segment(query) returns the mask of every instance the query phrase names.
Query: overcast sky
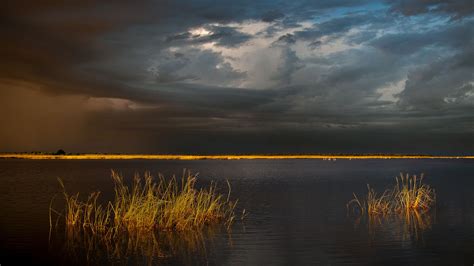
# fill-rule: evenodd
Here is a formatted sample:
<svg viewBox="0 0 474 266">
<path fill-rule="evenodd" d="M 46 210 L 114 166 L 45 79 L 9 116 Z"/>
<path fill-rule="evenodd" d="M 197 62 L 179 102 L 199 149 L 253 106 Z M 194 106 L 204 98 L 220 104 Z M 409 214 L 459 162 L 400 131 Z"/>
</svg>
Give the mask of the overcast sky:
<svg viewBox="0 0 474 266">
<path fill-rule="evenodd" d="M 207 0 L 187 1 L 176 0 L 162 1 L 64 1 L 46 0 L 28 1 L 14 0 L 3 4 L 0 13 L 0 151 L 52 151 L 62 148 L 69 152 L 186 153 L 391 153 L 472 154 L 474 147 L 474 7 L 472 0 L 450 1 L 429 0 L 417 1 L 364 1 L 342 0 L 306 1 Z"/>
</svg>

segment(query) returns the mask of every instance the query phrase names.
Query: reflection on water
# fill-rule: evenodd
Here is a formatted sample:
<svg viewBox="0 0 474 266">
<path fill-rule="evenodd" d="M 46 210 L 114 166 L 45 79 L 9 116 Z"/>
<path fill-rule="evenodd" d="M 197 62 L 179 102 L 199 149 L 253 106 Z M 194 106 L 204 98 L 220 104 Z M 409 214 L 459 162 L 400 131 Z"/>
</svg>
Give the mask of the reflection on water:
<svg viewBox="0 0 474 266">
<path fill-rule="evenodd" d="M 379 234 L 385 235 L 392 234 L 394 239 L 399 243 L 405 244 L 412 241 L 416 244 L 423 241 L 423 233 L 431 228 L 434 220 L 432 218 L 431 213 L 436 211 L 436 194 L 434 189 L 427 184 L 423 183 L 423 173 L 419 179 L 416 175 L 412 176 L 401 174 L 396 179 L 396 185 L 391 189 L 386 189 L 382 194 L 377 194 L 375 190 L 367 184 L 368 192 L 366 197 L 361 199 L 353 192 L 354 198 L 346 204 L 349 217 L 351 215 L 355 217 L 354 223 L 356 228 L 362 225 L 366 225 L 369 238 L 373 241 L 377 238 Z"/>
<path fill-rule="evenodd" d="M 57 211 L 53 208 L 54 196 L 51 201 L 50 208 L 50 241 L 53 233 L 57 234 L 58 222 L 64 220 L 64 252 L 77 263 L 77 257 L 85 257 L 88 264 L 102 261 L 112 261 L 127 262 L 129 257 L 138 257 L 149 265 L 173 256 L 179 256 L 187 258 L 194 254 L 207 261 L 206 242 L 211 242 L 215 237 L 214 231 L 219 227 L 225 227 L 228 233 L 234 222 L 234 210 L 237 203 L 230 201 L 231 184 L 227 181 L 228 189 L 227 199 L 218 190 L 218 185 L 213 181 L 210 186 L 198 188 L 196 184 L 197 176 L 188 171 L 183 173 L 182 179 L 178 180 L 174 177 L 168 180 L 161 176 L 156 182 L 150 173 L 146 173 L 143 179 L 138 175 L 134 176 L 132 186 L 128 186 L 121 175 L 112 170 L 112 177 L 114 181 L 115 199 L 104 204 L 98 203 L 100 192 L 92 192 L 85 201 L 79 200 L 79 193 L 72 195 L 67 194 L 63 181 L 58 179 L 63 192 L 65 209 L 62 213 Z M 53 214 L 57 216 L 55 226 L 53 226 Z"/>
<path fill-rule="evenodd" d="M 474 258 L 474 160 L 378 160 L 346 161 L 292 160 L 270 161 L 257 160 L 219 161 L 42 161 L 0 160 L 0 265 L 27 265 L 33 264 L 50 265 L 158 264 L 177 265 L 411 265 L 472 265 Z M 232 194 L 248 212 L 244 227 L 240 222 L 233 225 L 229 234 L 224 228 L 211 228 L 200 233 L 181 234 L 161 232 L 140 237 L 126 235 L 107 241 L 94 239 L 94 235 L 75 234 L 60 227 L 53 231 L 49 240 L 49 222 L 48 211 L 51 198 L 62 191 L 56 182 L 59 176 L 68 188 L 85 196 L 94 191 L 102 191 L 101 199 L 108 201 L 114 199 L 114 191 L 111 187 L 110 169 L 116 169 L 125 176 L 132 176 L 136 172 L 142 173 L 145 169 L 168 176 L 182 172 L 183 167 L 199 173 L 201 184 L 208 185 L 213 179 L 224 185 L 227 178 L 232 185 Z M 408 216 L 379 216 L 369 220 L 369 217 L 348 216 L 346 206 L 352 194 L 365 195 L 367 182 L 378 192 L 393 184 L 393 177 L 401 172 L 425 173 L 429 176 L 429 184 L 436 189 L 436 206 L 428 213 L 413 212 Z M 130 177 L 126 182 L 134 182 Z M 64 209 L 56 205 L 57 210 Z"/>
<path fill-rule="evenodd" d="M 366 227 L 371 240 L 375 240 L 380 235 L 384 236 L 389 235 L 400 243 L 412 242 L 416 244 L 424 241 L 423 236 L 426 231 L 431 229 L 435 216 L 435 210 L 431 211 L 419 211 L 414 209 L 410 211 L 391 214 L 380 214 L 360 215 L 353 217 L 355 228 Z"/>
<path fill-rule="evenodd" d="M 158 231 L 147 233 L 124 231 L 120 233 L 111 235 L 95 234 L 91 231 L 87 230 L 81 230 L 76 227 L 71 226 L 67 226 L 63 229 L 57 229 L 53 230 L 49 245 L 51 250 L 61 250 L 65 257 L 75 263 L 80 264 L 85 262 L 88 264 L 98 264 L 106 262 L 112 262 L 121 264 L 136 263 L 148 265 L 165 262 L 171 258 L 179 256 L 185 264 L 191 264 L 196 256 L 207 263 L 208 249 L 215 245 L 214 241 L 217 230 L 221 232 L 226 229 L 211 226 L 198 230 L 182 231 L 178 232 L 170 231 Z M 227 243 L 219 243 L 222 244 L 231 245 L 230 232 L 227 232 L 229 236 Z"/>
</svg>

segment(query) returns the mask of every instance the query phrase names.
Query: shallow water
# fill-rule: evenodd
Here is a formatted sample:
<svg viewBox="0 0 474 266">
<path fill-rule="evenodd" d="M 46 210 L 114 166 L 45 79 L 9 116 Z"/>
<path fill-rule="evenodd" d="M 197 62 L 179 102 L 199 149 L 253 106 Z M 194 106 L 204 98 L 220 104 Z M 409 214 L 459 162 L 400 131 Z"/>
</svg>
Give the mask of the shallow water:
<svg viewBox="0 0 474 266">
<path fill-rule="evenodd" d="M 336 265 L 424 265 L 474 265 L 474 164 L 472 160 L 351 160 L 326 161 L 318 160 L 251 160 L 223 161 L 216 160 L 184 161 L 100 161 L 58 161 L 0 160 L 0 265 L 25 262 L 32 264 L 100 264 L 107 262 L 122 264 L 145 264 L 149 263 L 176 264 L 245 265 L 305 265 L 309 264 Z M 155 236 L 156 243 L 151 246 L 149 240 L 116 242 L 112 252 L 100 246 L 87 247 L 85 238 L 73 243 L 66 241 L 64 230 L 53 231 L 50 240 L 48 208 L 51 198 L 61 191 L 56 178 L 61 177 L 69 192 L 79 192 L 84 195 L 100 189 L 104 200 L 112 200 L 113 190 L 110 169 L 116 169 L 130 179 L 135 172 L 149 171 L 169 175 L 182 173 L 184 168 L 200 173 L 199 183 L 204 185 L 214 179 L 225 187 L 225 178 L 232 184 L 232 198 L 239 198 L 239 212 L 244 208 L 249 214 L 244 221 L 235 223 L 229 232 L 222 228 L 210 228 L 203 232 L 184 235 L 162 234 Z M 352 197 L 352 193 L 365 194 L 367 182 L 380 191 L 392 185 L 399 172 L 425 173 L 425 181 L 437 190 L 437 207 L 427 214 L 407 220 L 399 217 L 389 217 L 373 220 L 347 215 L 346 204 Z M 54 201 L 60 205 L 60 196 Z"/>
</svg>

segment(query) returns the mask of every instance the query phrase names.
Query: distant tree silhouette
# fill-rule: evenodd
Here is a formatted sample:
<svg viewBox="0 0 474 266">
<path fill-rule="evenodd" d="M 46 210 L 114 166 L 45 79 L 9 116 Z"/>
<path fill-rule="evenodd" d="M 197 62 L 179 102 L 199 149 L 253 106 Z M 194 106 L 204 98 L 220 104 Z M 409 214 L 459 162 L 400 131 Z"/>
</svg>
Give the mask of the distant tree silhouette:
<svg viewBox="0 0 474 266">
<path fill-rule="evenodd" d="M 64 150 L 60 149 L 55 153 L 53 154 L 56 155 L 65 155 L 66 153 Z"/>
</svg>

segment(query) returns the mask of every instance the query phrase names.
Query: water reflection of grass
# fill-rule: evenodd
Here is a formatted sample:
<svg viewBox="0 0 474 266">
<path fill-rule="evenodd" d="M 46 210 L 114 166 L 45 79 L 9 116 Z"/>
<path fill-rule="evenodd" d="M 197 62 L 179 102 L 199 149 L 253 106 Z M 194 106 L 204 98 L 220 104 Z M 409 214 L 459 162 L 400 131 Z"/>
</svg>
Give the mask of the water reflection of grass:
<svg viewBox="0 0 474 266">
<path fill-rule="evenodd" d="M 130 256 L 130 254 L 140 255 L 147 258 L 163 258 L 170 254 L 181 253 L 190 251 L 195 252 L 201 250 L 204 242 L 203 231 L 208 235 L 210 226 L 222 224 L 229 228 L 235 220 L 234 210 L 237 202 L 230 200 L 231 188 L 229 182 L 227 195 L 218 194 L 216 183 L 212 183 L 208 186 L 200 189 L 196 188 L 196 176 L 187 171 L 179 181 L 174 177 L 168 180 L 159 174 L 157 181 L 148 172 L 142 177 L 136 175 L 131 186 L 125 184 L 122 176 L 112 170 L 112 177 L 115 187 L 115 199 L 104 204 L 98 202 L 100 192 L 91 193 L 86 200 L 81 201 L 78 193 L 71 195 L 67 193 L 63 182 L 59 180 L 62 187 L 65 200 L 65 209 L 62 213 L 50 208 L 50 224 L 52 228 L 52 213 L 58 214 L 58 220 L 64 220 L 66 249 L 73 252 L 79 250 L 86 253 L 88 259 L 92 257 L 103 257 L 119 259 Z"/>
<path fill-rule="evenodd" d="M 401 213 L 386 215 L 381 214 L 373 215 L 356 216 L 354 223 L 355 227 L 358 228 L 362 226 L 366 227 L 370 238 L 373 240 L 377 239 L 377 236 L 384 235 L 389 235 L 396 239 L 398 239 L 403 242 L 408 241 L 414 241 L 418 242 L 423 240 L 423 233 L 427 230 L 431 229 L 433 221 L 433 212 L 420 212 L 415 210 L 405 213 Z"/>
<path fill-rule="evenodd" d="M 190 260 L 194 257 L 207 258 L 207 245 L 215 237 L 216 233 L 219 228 L 208 227 L 202 230 L 174 232 L 170 231 L 156 231 L 145 234 L 139 234 L 127 232 L 115 235 L 110 238 L 106 238 L 98 234 L 93 234 L 89 231 L 79 230 L 76 228 L 66 226 L 64 238 L 58 236 L 54 245 L 61 244 L 63 252 L 68 258 L 80 263 L 84 261 L 95 264 L 105 261 L 120 263 L 129 263 L 154 264 L 163 262 L 174 257 Z"/>
<path fill-rule="evenodd" d="M 357 226 L 363 222 L 367 224 L 370 236 L 375 236 L 375 232 L 388 228 L 394 233 L 400 236 L 405 240 L 414 238 L 418 240 L 421 239 L 422 232 L 430 228 L 432 223 L 431 210 L 435 203 L 436 199 L 436 195 L 435 190 L 428 185 L 423 183 L 423 174 L 421 177 L 405 175 L 401 174 L 396 180 L 396 184 L 392 189 L 388 189 L 378 195 L 375 190 L 368 185 L 368 192 L 365 198 L 359 198 L 354 193 L 354 197 L 347 205 L 348 211 L 356 216 L 355 224 Z"/>
</svg>

